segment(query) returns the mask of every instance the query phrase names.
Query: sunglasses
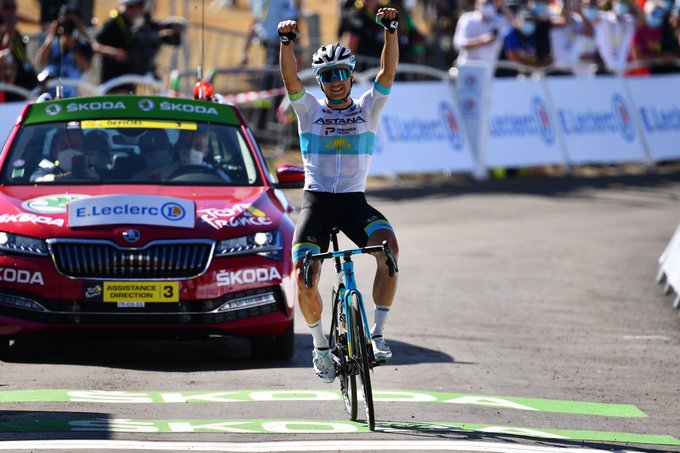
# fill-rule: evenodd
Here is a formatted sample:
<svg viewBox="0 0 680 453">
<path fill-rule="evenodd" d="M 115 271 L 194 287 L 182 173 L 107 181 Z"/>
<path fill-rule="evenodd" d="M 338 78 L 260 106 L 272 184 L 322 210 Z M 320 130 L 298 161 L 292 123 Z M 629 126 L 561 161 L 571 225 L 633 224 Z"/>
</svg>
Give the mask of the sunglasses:
<svg viewBox="0 0 680 453">
<path fill-rule="evenodd" d="M 332 69 L 319 73 L 319 80 L 323 83 L 328 83 L 332 82 L 334 78 L 341 82 L 351 77 L 352 71 L 349 69 L 344 68 L 340 69 L 341 68 L 335 68 L 337 69 Z"/>
</svg>

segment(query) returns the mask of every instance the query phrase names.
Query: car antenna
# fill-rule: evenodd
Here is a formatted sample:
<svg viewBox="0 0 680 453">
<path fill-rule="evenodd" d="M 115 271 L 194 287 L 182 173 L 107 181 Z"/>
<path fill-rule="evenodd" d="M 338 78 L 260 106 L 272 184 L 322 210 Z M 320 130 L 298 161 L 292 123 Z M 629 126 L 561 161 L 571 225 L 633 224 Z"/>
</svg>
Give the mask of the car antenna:
<svg viewBox="0 0 680 453">
<path fill-rule="evenodd" d="M 211 84 L 203 80 L 204 75 L 203 72 L 203 68 L 205 61 L 205 39 L 204 35 L 205 31 L 205 0 L 202 0 L 201 21 L 200 58 L 200 62 L 197 68 L 197 82 L 195 83 L 193 93 L 194 99 L 205 100 L 213 100 L 213 96 L 214 92 Z"/>
</svg>

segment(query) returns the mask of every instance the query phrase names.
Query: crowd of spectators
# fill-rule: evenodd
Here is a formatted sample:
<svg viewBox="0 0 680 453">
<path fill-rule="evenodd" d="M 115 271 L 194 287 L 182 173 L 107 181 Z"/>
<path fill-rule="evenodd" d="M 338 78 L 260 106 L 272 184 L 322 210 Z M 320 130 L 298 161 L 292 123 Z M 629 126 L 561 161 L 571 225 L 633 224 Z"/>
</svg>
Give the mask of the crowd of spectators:
<svg viewBox="0 0 680 453">
<path fill-rule="evenodd" d="M 495 63 L 497 76 L 515 75 L 521 70 L 516 66 L 546 69 L 551 75 L 620 73 L 636 75 L 677 71 L 676 61 L 680 56 L 680 0 L 420 0 L 339 0 L 337 39 L 357 54 L 357 71 L 376 66 L 381 55 L 375 53 L 382 48 L 383 33 L 373 23 L 377 9 L 388 3 L 400 11 L 400 62 L 427 65 L 447 69 L 453 65 L 475 60 Z M 17 0 L 0 0 L 0 73 L 2 82 L 29 90 L 53 78 L 79 79 L 91 68 L 94 55 L 101 56 L 99 83 L 124 74 L 149 74 L 156 77 L 155 60 L 161 44 L 179 45 L 186 24 L 156 21 L 152 18 L 146 0 L 117 0 L 117 7 L 95 33 L 88 33 L 81 12 L 92 10 L 92 0 L 61 0 L 41 1 L 40 18 L 25 17 L 19 9 Z M 273 31 L 280 20 L 301 16 L 301 0 L 250 0 L 253 20 L 240 63 L 247 64 L 250 44 L 255 38 L 265 50 L 265 65 L 276 65 L 278 58 L 278 40 Z M 40 25 L 43 39 L 36 55 L 29 55 L 20 27 L 22 22 Z M 8 90 L 0 93 L 0 102 L 22 99 L 21 95 Z M 276 85 L 268 78 L 260 88 L 269 89 Z M 72 95 L 67 85 L 65 95 Z M 124 86 L 123 92 L 133 88 Z"/>
<path fill-rule="evenodd" d="M 101 83 L 125 74 L 150 75 L 158 79 L 155 67 L 156 57 L 162 44 L 179 46 L 186 25 L 183 20 L 172 18 L 159 22 L 152 17 L 146 0 L 117 0 L 115 8 L 95 34 L 89 29 L 89 18 L 83 19 L 83 11 L 92 11 L 92 0 L 40 0 L 40 19 L 26 16 L 20 11 L 17 0 L 0 0 L 0 71 L 3 83 L 30 91 L 56 78 L 78 80 L 91 69 L 94 55 L 98 53 L 101 57 L 100 71 L 97 80 Z M 42 32 L 40 45 L 35 55 L 30 55 L 26 44 L 28 40 L 20 29 L 22 23 L 40 26 Z M 0 102 L 20 100 L 26 98 L 20 93 L 6 90 L 0 92 Z M 62 95 L 69 97 L 76 94 L 76 88 L 66 85 Z M 134 90 L 134 86 L 121 86 L 118 91 L 127 92 Z"/>
<path fill-rule="evenodd" d="M 458 22 L 454 38 L 454 46 L 459 51 L 458 62 L 473 59 L 498 63 L 496 74 L 500 76 L 517 74 L 512 63 L 518 63 L 525 67 L 544 68 L 551 74 L 600 74 L 607 73 L 635 75 L 679 71 L 674 62 L 680 57 L 679 37 L 680 27 L 679 8 L 670 0 L 642 0 L 638 2 L 631 0 L 557 0 L 549 3 L 545 0 L 530 0 L 512 9 L 495 0 L 478 0 L 474 10 L 463 14 Z"/>
</svg>

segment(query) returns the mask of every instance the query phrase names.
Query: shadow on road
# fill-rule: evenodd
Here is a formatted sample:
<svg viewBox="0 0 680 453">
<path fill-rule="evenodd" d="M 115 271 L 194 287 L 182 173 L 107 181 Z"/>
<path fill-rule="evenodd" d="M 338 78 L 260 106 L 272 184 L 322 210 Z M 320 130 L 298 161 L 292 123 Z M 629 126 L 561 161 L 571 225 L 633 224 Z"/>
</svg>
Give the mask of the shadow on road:
<svg viewBox="0 0 680 453">
<path fill-rule="evenodd" d="M 252 359 L 250 352 L 250 341 L 242 338 L 214 338 L 206 340 L 183 341 L 177 340 L 131 340 L 92 338 L 59 338 L 43 337 L 23 338 L 14 342 L 3 361 L 13 363 L 34 363 L 79 365 L 153 371 L 187 372 L 270 368 L 311 368 L 311 358 L 312 344 L 310 334 L 296 334 L 296 345 L 293 357 L 287 361 L 265 361 Z M 416 345 L 392 340 L 390 345 L 395 354 L 389 365 L 408 365 L 420 363 L 455 363 L 454 358 L 442 352 Z"/>
<path fill-rule="evenodd" d="M 658 191 L 680 182 L 680 171 L 670 173 L 652 173 L 587 177 L 581 176 L 535 176 L 509 177 L 501 179 L 491 179 L 484 181 L 476 181 L 466 177 L 458 175 L 448 178 L 422 178 L 418 180 L 400 180 L 398 184 L 392 184 L 388 187 L 382 184 L 367 188 L 367 196 L 392 200 L 434 197 L 445 197 L 475 194 L 522 194 L 551 197 L 556 196 L 563 196 L 595 189 L 646 189 Z M 674 191 L 667 193 L 668 197 L 674 200 L 680 199 L 680 195 Z"/>
<path fill-rule="evenodd" d="M 678 451 L 677 447 L 671 450 L 667 447 L 661 448 L 650 448 L 648 444 L 633 445 L 629 443 L 619 443 L 584 441 L 565 439 L 555 439 L 539 438 L 535 436 L 507 433 L 497 433 L 466 430 L 464 427 L 459 428 L 450 426 L 437 425 L 433 423 L 415 423 L 411 421 L 400 422 L 398 421 L 382 422 L 378 420 L 376 424 L 376 431 L 387 431 L 403 440 L 409 436 L 422 440 L 428 439 L 466 441 L 482 441 L 507 444 L 509 451 L 522 451 L 522 446 L 526 446 L 527 451 L 534 450 L 540 446 L 560 448 L 588 448 L 600 451 L 608 451 L 634 453 L 638 452 L 653 453 L 667 453 L 671 451 Z M 492 451 L 501 451 L 496 449 Z"/>
</svg>

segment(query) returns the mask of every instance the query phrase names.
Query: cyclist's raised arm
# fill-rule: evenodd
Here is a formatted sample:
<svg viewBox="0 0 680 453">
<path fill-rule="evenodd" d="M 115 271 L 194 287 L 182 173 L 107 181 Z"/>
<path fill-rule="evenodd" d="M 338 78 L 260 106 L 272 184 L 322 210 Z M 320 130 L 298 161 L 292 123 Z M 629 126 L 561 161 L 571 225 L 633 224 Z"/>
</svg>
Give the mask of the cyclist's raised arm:
<svg viewBox="0 0 680 453">
<path fill-rule="evenodd" d="M 398 29 L 398 14 L 396 9 L 392 8 L 380 8 L 376 15 L 376 21 L 384 27 L 385 40 L 381 56 L 381 68 L 376 78 L 377 83 L 385 87 L 391 87 L 395 78 L 396 74 L 399 57 L 398 36 L 397 27 Z"/>
<path fill-rule="evenodd" d="M 280 68 L 283 80 L 286 90 L 289 94 L 296 93 L 303 89 L 303 84 L 297 73 L 297 64 L 294 52 L 293 42 L 299 34 L 298 23 L 294 20 L 287 20 L 279 23 L 278 27 L 278 31 L 281 38 L 280 51 Z"/>
</svg>

